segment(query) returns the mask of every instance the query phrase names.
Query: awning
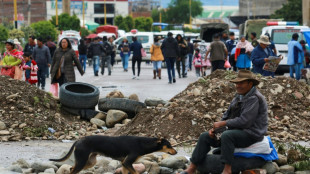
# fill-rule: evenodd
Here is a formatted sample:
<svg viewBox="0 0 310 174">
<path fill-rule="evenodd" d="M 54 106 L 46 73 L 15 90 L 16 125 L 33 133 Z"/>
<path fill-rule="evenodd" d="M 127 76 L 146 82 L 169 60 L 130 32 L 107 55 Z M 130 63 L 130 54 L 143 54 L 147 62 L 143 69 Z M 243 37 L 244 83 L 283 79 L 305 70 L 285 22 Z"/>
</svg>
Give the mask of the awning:
<svg viewBox="0 0 310 174">
<path fill-rule="evenodd" d="M 156 26 L 161 26 L 162 30 L 163 29 L 169 25 L 170 24 L 164 23 L 160 23 L 156 22 L 151 25 Z"/>
<path fill-rule="evenodd" d="M 97 28 L 100 24 L 98 24 L 98 23 L 86 20 L 85 22 L 85 26 L 86 26 L 88 30 L 93 30 Z M 81 20 L 80 23 L 81 27 L 83 24 L 83 20 Z"/>
</svg>

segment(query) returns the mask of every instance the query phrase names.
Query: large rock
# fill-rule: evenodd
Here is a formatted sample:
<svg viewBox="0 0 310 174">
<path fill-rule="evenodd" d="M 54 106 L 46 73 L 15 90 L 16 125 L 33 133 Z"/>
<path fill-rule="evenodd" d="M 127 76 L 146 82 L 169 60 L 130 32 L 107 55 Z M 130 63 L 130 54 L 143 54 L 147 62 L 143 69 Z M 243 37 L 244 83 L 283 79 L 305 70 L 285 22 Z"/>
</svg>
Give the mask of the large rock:
<svg viewBox="0 0 310 174">
<path fill-rule="evenodd" d="M 124 97 L 123 93 L 117 90 L 115 90 L 113 91 L 108 94 L 107 94 L 106 98 L 124 98 Z"/>
<path fill-rule="evenodd" d="M 173 156 L 162 160 L 159 164 L 160 166 L 165 167 L 176 169 L 183 169 L 185 166 L 185 164 L 183 160 L 179 158 L 177 158 Z"/>
<path fill-rule="evenodd" d="M 295 174 L 310 174 L 310 170 L 306 170 L 308 171 L 296 171 Z"/>
<path fill-rule="evenodd" d="M 4 122 L 0 121 L 0 130 L 2 130 L 6 129 L 6 126 Z"/>
<path fill-rule="evenodd" d="M 10 132 L 6 130 L 1 130 L 0 132 L 0 136 L 5 135 L 10 135 Z"/>
<path fill-rule="evenodd" d="M 55 174 L 55 170 L 52 168 L 48 168 L 50 169 L 47 169 L 43 172 L 46 173 Z"/>
<path fill-rule="evenodd" d="M 132 94 L 127 98 L 133 100 L 140 102 L 139 101 L 139 96 L 138 98 L 137 94 Z"/>
<path fill-rule="evenodd" d="M 35 162 L 31 164 L 31 168 L 34 169 L 34 170 L 36 173 L 43 172 L 47 169 L 52 168 L 56 171 L 59 169 L 54 165 L 49 163 L 37 162 Z"/>
<path fill-rule="evenodd" d="M 13 165 L 9 167 L 8 170 L 13 171 L 11 172 L 23 173 L 22 168 L 20 166 L 16 165 Z"/>
<path fill-rule="evenodd" d="M 106 114 L 102 112 L 100 112 L 93 118 L 95 118 L 105 121 L 106 119 Z"/>
<path fill-rule="evenodd" d="M 273 162 L 268 162 L 261 168 L 266 169 L 267 173 L 268 174 L 273 174 L 280 171 L 279 167 L 278 167 L 277 163 Z"/>
<path fill-rule="evenodd" d="M 160 165 L 159 167 L 158 163 L 154 162 L 152 162 L 144 160 L 143 163 L 145 165 L 146 169 L 147 172 L 148 170 L 148 174 L 159 174 L 160 172 Z"/>
<path fill-rule="evenodd" d="M 105 121 L 101 120 L 102 119 L 92 118 L 90 121 L 91 123 L 97 125 L 95 126 L 101 127 L 105 126 Z"/>
<path fill-rule="evenodd" d="M 140 174 L 144 173 L 146 170 L 146 166 L 145 168 L 144 164 L 140 164 L 142 163 L 138 164 L 133 164 L 133 168 L 136 169 L 134 170 Z M 122 172 L 122 167 L 121 167 L 117 169 L 116 169 L 115 173 L 117 174 L 121 174 Z"/>
<path fill-rule="evenodd" d="M 70 174 L 70 170 L 72 166 L 67 164 L 64 164 L 57 170 L 56 174 Z"/>
<path fill-rule="evenodd" d="M 164 105 L 168 102 L 164 100 L 163 99 L 154 97 L 149 97 L 151 98 L 146 98 L 144 104 L 145 102 L 146 106 L 158 106 L 160 104 Z"/>
<path fill-rule="evenodd" d="M 283 165 L 285 166 L 280 166 L 280 172 L 284 174 L 294 174 L 294 170 L 295 170 L 293 166 L 287 165 Z"/>
<path fill-rule="evenodd" d="M 173 169 L 171 169 L 167 167 L 160 167 L 160 174 L 169 174 L 173 173 Z"/>
<path fill-rule="evenodd" d="M 122 121 L 123 120 L 127 118 L 127 114 L 125 112 L 118 110 L 109 110 L 107 114 L 106 123 L 107 127 L 111 128 L 112 127 L 117 123 L 121 123 Z"/>
<path fill-rule="evenodd" d="M 20 159 L 13 163 L 14 164 L 20 166 L 22 168 L 30 168 L 30 164 L 25 160 L 24 159 Z"/>
<path fill-rule="evenodd" d="M 109 171 L 114 171 L 119 167 L 121 167 L 121 163 L 120 162 L 116 160 L 112 160 L 111 162 L 110 160 L 110 164 L 109 162 L 108 167 Z"/>
<path fill-rule="evenodd" d="M 278 157 L 279 159 L 275 161 L 279 166 L 282 166 L 287 164 L 287 157 L 281 154 L 278 154 Z"/>
</svg>

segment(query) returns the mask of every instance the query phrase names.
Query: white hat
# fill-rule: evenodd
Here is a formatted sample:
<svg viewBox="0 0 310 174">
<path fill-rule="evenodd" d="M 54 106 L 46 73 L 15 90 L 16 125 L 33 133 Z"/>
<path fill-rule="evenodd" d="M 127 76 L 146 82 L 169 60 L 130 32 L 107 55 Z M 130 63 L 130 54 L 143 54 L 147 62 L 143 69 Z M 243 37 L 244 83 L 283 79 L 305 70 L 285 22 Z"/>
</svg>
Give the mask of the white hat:
<svg viewBox="0 0 310 174">
<path fill-rule="evenodd" d="M 15 38 L 13 41 L 14 41 L 14 44 L 16 44 L 20 45 L 21 44 L 18 40 L 18 39 Z"/>
<path fill-rule="evenodd" d="M 266 45 L 270 45 L 271 44 L 269 40 L 269 37 L 265 35 L 261 35 L 259 40 L 257 40 L 258 42 Z"/>
</svg>

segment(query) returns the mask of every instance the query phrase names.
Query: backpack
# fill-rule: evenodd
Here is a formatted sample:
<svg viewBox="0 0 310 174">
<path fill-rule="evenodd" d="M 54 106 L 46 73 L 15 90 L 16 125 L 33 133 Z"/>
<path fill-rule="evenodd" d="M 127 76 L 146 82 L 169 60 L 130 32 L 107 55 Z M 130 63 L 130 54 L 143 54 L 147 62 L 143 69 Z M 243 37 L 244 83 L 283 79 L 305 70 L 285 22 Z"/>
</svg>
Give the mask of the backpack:
<svg viewBox="0 0 310 174">
<path fill-rule="evenodd" d="M 111 45 L 109 43 L 105 42 L 103 44 L 104 51 L 106 56 L 107 54 L 107 56 L 111 55 L 113 50 L 112 49 Z"/>
<path fill-rule="evenodd" d="M 124 43 L 123 46 L 123 52 L 129 52 L 129 45 Z"/>
</svg>

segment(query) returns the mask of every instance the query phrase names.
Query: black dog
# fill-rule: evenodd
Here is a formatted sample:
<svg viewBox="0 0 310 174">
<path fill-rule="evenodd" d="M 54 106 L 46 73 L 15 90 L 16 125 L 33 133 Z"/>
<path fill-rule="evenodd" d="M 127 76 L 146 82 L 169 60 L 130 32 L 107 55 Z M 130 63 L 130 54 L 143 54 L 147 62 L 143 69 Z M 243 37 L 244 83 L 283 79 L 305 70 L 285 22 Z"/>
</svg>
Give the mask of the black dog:
<svg viewBox="0 0 310 174">
<path fill-rule="evenodd" d="M 129 171 L 132 174 L 138 174 L 135 170 L 132 165 L 140 156 L 150 153 L 158 151 L 165 152 L 173 155 L 178 152 L 174 149 L 173 149 L 170 143 L 165 139 L 131 136 L 124 136 L 114 137 L 102 136 L 96 135 L 98 136 L 88 136 L 81 139 L 75 142 L 72 146 L 67 154 L 63 158 L 59 159 L 50 159 L 50 161 L 56 161 L 58 162 L 63 161 L 70 157 L 73 151 L 75 156 L 75 164 L 71 170 L 70 174 L 75 174 L 79 172 L 84 169 L 92 167 L 96 164 L 96 156 L 99 154 L 110 157 L 117 160 L 121 161 L 123 166 L 122 171 L 123 174 L 128 174 Z"/>
</svg>

